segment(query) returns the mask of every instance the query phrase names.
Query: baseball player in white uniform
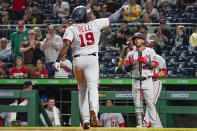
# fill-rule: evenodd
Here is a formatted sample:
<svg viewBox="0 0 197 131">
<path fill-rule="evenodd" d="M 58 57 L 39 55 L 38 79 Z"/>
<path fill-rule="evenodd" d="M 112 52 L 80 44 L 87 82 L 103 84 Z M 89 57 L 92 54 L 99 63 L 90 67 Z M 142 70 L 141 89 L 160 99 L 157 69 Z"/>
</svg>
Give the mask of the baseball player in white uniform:
<svg viewBox="0 0 197 131">
<path fill-rule="evenodd" d="M 157 54 L 156 57 L 158 64 L 157 68 L 155 68 L 153 72 L 154 72 L 153 77 L 153 95 L 154 93 L 153 100 L 154 104 L 156 105 L 157 100 L 160 95 L 161 90 L 162 86 L 162 82 L 161 78 L 165 78 L 167 74 L 166 62 L 164 58 L 161 57 L 161 56 Z M 144 117 L 143 123 L 148 127 L 149 127 L 152 125 L 148 122 L 150 122 L 150 118 L 148 112 L 148 110 L 146 110 L 146 113 Z M 149 40 L 147 46 L 150 48 L 154 48 L 156 45 L 155 41 L 153 40 Z M 160 128 L 164 127 L 162 125 L 159 117 L 157 113 L 156 124 L 156 126 Z"/>
<path fill-rule="evenodd" d="M 123 117 L 121 113 L 102 113 L 100 117 L 99 124 L 99 126 L 104 127 L 125 127 L 125 122 Z M 113 104 L 111 100 L 107 100 L 106 102 L 106 106 L 113 106 Z"/>
<path fill-rule="evenodd" d="M 134 101 L 136 116 L 136 120 L 137 128 L 142 128 L 143 126 L 143 121 L 142 123 L 143 115 L 143 98 L 145 99 L 149 116 L 150 116 L 150 123 L 151 123 L 153 127 L 155 127 L 156 119 L 156 114 L 157 114 L 154 102 L 153 101 L 153 84 L 152 80 L 153 72 L 153 68 L 157 67 L 156 54 L 154 50 L 145 46 L 145 38 L 143 34 L 138 32 L 136 34 L 135 32 L 133 39 L 135 47 L 136 45 L 136 50 L 131 51 L 130 53 L 129 60 L 127 60 L 125 66 L 125 70 L 128 72 L 132 70 L 132 78 L 133 76 L 132 83 L 132 92 Z"/>
<path fill-rule="evenodd" d="M 88 21 L 86 8 L 83 6 L 79 6 L 75 8 L 74 9 L 72 13 L 76 24 L 74 24 L 68 27 L 63 37 L 64 45 L 64 47 L 62 48 L 55 64 L 55 68 L 59 70 L 60 66 L 59 62 L 61 58 L 67 51 L 70 45 L 72 46 L 73 65 L 75 76 L 78 83 L 79 97 L 79 106 L 84 129 L 89 129 L 90 125 L 90 115 L 91 117 L 91 122 L 92 126 L 96 127 L 100 124 L 99 123 L 97 115 L 99 110 L 99 95 L 98 91 L 99 83 L 99 74 L 98 51 L 98 44 L 100 36 L 100 30 L 110 25 L 111 22 L 116 22 L 119 18 L 123 10 L 123 8 L 122 8 L 107 18 L 97 19 L 92 21 Z"/>
</svg>

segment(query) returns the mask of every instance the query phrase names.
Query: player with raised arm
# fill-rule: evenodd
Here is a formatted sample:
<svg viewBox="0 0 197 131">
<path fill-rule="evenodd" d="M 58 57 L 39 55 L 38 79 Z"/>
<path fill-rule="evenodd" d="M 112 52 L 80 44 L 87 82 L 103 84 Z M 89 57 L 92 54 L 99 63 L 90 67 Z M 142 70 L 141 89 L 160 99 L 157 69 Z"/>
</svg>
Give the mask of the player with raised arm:
<svg viewBox="0 0 197 131">
<path fill-rule="evenodd" d="M 162 86 L 162 82 L 161 78 L 165 78 L 167 75 L 167 73 L 166 62 L 164 58 L 157 54 L 156 57 L 158 64 L 157 68 L 154 69 L 154 73 L 152 79 L 153 77 L 153 101 L 156 106 L 156 104 L 157 100 L 160 95 L 161 90 Z M 150 117 L 148 113 L 148 110 L 146 110 L 146 115 L 145 113 L 144 119 L 143 121 L 146 126 L 149 127 L 151 126 L 150 121 Z M 155 49 L 153 48 L 156 46 L 156 42 L 153 40 L 149 40 L 147 43 L 147 47 Z M 157 113 L 156 126 L 157 127 L 161 128 L 163 127 L 160 120 L 159 116 Z"/>
<path fill-rule="evenodd" d="M 125 66 L 125 70 L 128 72 L 132 70 L 132 78 L 133 76 L 132 83 L 132 92 L 134 101 L 136 116 L 136 120 L 137 128 L 142 128 L 143 126 L 142 122 L 143 118 L 143 98 L 145 99 L 149 116 L 150 116 L 150 123 L 151 123 L 153 127 L 155 127 L 156 121 L 156 114 L 157 114 L 153 100 L 153 84 L 152 80 L 153 72 L 153 68 L 157 68 L 156 54 L 154 50 L 145 46 L 145 38 L 143 34 L 138 32 L 136 34 L 135 32 L 133 39 L 135 47 L 136 45 L 136 50 L 131 51 L 129 54 L 129 58 L 126 62 Z M 142 67 L 141 70 L 139 70 L 140 65 L 141 63 Z"/>
<path fill-rule="evenodd" d="M 73 65 L 75 76 L 78 83 L 79 97 L 79 106 L 84 129 L 89 129 L 90 125 L 90 115 L 92 120 L 91 122 L 92 126 L 97 127 L 99 123 L 97 115 L 99 110 L 99 95 L 98 91 L 99 83 L 99 73 L 98 50 L 98 44 L 100 36 L 100 30 L 110 25 L 111 22 L 116 22 L 119 18 L 123 11 L 123 7 L 109 17 L 105 18 L 97 19 L 92 21 L 88 21 L 86 8 L 83 6 L 78 6 L 74 8 L 72 14 L 75 20 L 75 24 L 68 27 L 63 37 L 63 41 L 64 45 L 60 51 L 59 55 L 55 64 L 55 68 L 58 70 L 60 66 L 59 62 L 61 58 L 67 51 L 70 45 L 72 46 Z"/>
</svg>

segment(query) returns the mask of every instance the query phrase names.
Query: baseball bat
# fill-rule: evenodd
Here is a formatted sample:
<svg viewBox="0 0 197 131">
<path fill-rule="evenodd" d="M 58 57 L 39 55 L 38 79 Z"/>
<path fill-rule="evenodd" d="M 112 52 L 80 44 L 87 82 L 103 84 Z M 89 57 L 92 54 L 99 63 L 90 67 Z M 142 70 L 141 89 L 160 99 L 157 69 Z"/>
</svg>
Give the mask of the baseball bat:
<svg viewBox="0 0 197 131">
<path fill-rule="evenodd" d="M 142 77 L 142 62 L 139 62 L 139 70 L 140 84 L 140 101 L 143 101 L 142 96 L 142 79 L 141 81 Z M 142 56 L 142 52 L 140 50 L 138 53 L 138 56 Z"/>
</svg>

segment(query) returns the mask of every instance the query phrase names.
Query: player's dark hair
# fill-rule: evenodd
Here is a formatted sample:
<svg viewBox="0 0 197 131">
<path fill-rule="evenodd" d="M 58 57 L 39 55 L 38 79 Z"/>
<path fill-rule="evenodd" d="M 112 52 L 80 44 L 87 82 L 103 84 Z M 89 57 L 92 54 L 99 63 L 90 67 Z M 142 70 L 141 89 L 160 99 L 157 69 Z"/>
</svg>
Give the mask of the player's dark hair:
<svg viewBox="0 0 197 131">
<path fill-rule="evenodd" d="M 55 100 L 55 98 L 53 97 L 49 97 L 47 102 L 50 100 Z"/>
</svg>

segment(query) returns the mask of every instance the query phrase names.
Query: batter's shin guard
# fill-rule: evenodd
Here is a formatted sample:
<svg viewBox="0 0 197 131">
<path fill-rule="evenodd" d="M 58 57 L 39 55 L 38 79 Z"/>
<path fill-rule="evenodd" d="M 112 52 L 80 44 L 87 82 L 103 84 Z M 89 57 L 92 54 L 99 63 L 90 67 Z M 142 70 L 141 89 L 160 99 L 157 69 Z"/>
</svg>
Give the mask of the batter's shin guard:
<svg viewBox="0 0 197 131">
<path fill-rule="evenodd" d="M 136 127 L 139 128 L 141 127 L 142 129 L 143 125 L 143 112 L 136 112 Z"/>
</svg>

